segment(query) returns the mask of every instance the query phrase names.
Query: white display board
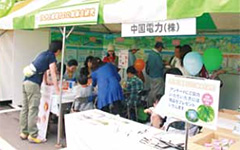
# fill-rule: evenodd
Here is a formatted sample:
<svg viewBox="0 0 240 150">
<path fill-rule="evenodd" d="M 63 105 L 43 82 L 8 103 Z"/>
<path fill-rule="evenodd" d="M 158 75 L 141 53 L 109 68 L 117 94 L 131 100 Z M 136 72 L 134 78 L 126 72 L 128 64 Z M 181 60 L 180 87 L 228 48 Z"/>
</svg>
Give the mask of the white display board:
<svg viewBox="0 0 240 150">
<path fill-rule="evenodd" d="M 212 129 L 216 129 L 217 125 L 218 113 L 219 100 L 220 88 L 220 81 L 201 78 L 197 78 L 178 76 L 167 74 L 166 78 L 165 89 L 165 96 L 167 100 L 167 111 L 168 116 L 171 116 L 181 120 L 189 122 L 189 123 L 205 127 Z"/>
<path fill-rule="evenodd" d="M 152 22 L 146 22 L 136 23 L 122 24 L 122 30 L 121 28 L 122 37 L 128 37 L 147 36 L 156 36 L 175 35 L 196 35 L 196 18 L 188 18 L 186 19 L 171 20 Z"/>
</svg>

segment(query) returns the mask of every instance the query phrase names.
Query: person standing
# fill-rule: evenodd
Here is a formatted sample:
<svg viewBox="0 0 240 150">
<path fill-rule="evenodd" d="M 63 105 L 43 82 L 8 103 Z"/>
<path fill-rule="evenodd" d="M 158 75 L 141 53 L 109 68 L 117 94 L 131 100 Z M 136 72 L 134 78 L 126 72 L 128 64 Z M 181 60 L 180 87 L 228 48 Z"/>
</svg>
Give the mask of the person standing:
<svg viewBox="0 0 240 150">
<path fill-rule="evenodd" d="M 140 49 L 136 46 L 138 45 L 132 45 L 132 46 L 128 53 L 128 68 L 130 66 L 134 66 L 136 59 L 135 53 L 136 54 Z M 137 71 L 136 76 L 140 78 L 142 81 L 143 82 L 145 82 L 145 79 L 142 71 Z"/>
<path fill-rule="evenodd" d="M 107 63 L 111 63 L 117 67 L 118 67 L 118 58 L 115 53 L 115 47 L 114 46 L 110 44 L 109 46 L 108 44 L 107 53 L 107 57 L 106 55 L 103 59 L 103 62 Z"/>
<path fill-rule="evenodd" d="M 160 54 L 160 53 L 164 47 L 162 42 L 157 42 L 155 45 L 154 49 L 152 49 L 149 53 L 148 58 L 146 64 L 146 72 L 149 77 L 150 87 L 150 91 L 148 97 L 148 105 L 153 105 L 153 102 L 156 98 L 158 94 L 163 95 L 164 89 L 164 83 L 163 78 L 164 66 L 162 58 Z"/>
<path fill-rule="evenodd" d="M 140 102 L 140 96 L 138 94 L 142 89 L 143 91 L 143 83 L 141 79 L 136 76 L 137 72 L 135 68 L 133 66 L 129 66 L 127 69 L 127 78 L 128 76 L 126 86 L 127 87 L 123 90 L 127 90 L 125 91 L 130 94 L 127 100 L 130 105 L 135 106 L 132 104 L 136 104 Z"/>
<path fill-rule="evenodd" d="M 129 50 L 128 63 L 128 68 L 130 66 L 134 66 L 135 60 L 136 62 L 136 56 L 134 55 L 138 52 L 136 51 L 139 51 L 139 47 L 138 49 L 137 45 L 132 45 L 131 49 Z"/>
<path fill-rule="evenodd" d="M 177 68 L 182 72 L 183 76 L 190 76 L 190 75 L 186 69 L 185 68 L 183 64 L 184 57 L 188 54 L 186 53 L 192 52 L 192 49 L 190 45 L 186 44 L 187 45 L 183 45 L 180 49 L 180 63 L 178 63 L 174 66 Z"/>
<path fill-rule="evenodd" d="M 171 68 L 177 68 L 175 67 L 181 64 L 180 53 L 181 46 L 179 45 L 175 47 L 174 55 L 170 61 L 169 60 L 169 65 L 170 63 Z"/>
<path fill-rule="evenodd" d="M 30 75 L 24 75 L 26 76 L 23 82 L 23 98 L 22 109 L 20 115 L 20 138 L 24 140 L 27 139 L 31 142 L 36 143 L 40 143 L 45 142 L 39 137 L 38 136 L 38 131 L 37 124 L 39 107 L 41 95 L 40 91 L 40 87 L 42 82 L 44 73 L 50 68 L 51 75 L 56 92 L 58 95 L 60 90 L 57 82 L 56 67 L 56 56 L 57 56 L 61 53 L 62 47 L 62 42 L 60 41 L 52 41 L 50 45 L 48 50 L 43 52 L 38 55 L 32 63 L 31 65 L 34 66 L 34 73 Z"/>
</svg>

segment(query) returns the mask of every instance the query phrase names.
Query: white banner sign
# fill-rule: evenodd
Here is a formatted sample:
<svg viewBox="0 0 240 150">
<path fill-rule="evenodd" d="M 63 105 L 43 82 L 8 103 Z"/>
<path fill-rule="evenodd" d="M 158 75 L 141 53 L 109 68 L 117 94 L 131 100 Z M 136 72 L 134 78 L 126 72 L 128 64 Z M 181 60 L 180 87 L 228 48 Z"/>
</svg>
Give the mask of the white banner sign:
<svg viewBox="0 0 240 150">
<path fill-rule="evenodd" d="M 119 53 L 119 62 L 118 67 L 121 68 L 127 68 L 128 66 L 128 50 L 121 50 Z"/>
<path fill-rule="evenodd" d="M 212 129 L 216 129 L 217 124 L 218 112 L 219 101 L 220 81 L 215 80 L 211 80 L 200 78 L 195 79 L 191 78 L 187 78 L 180 76 L 176 76 L 167 74 L 166 81 L 165 95 L 167 99 L 167 107 L 168 113 L 167 111 L 168 116 L 171 116 L 181 120 L 189 122 L 189 123 L 205 127 Z"/>
<path fill-rule="evenodd" d="M 35 26 L 38 27 L 57 26 L 65 25 L 86 24 L 96 24 L 97 22 L 99 6 L 99 3 L 93 3 L 91 4 L 85 4 L 67 7 L 65 7 L 54 9 L 43 11 L 36 15 L 36 22 Z"/>
<path fill-rule="evenodd" d="M 128 24 L 122 24 L 122 37 L 126 37 L 145 36 L 155 36 L 174 35 L 195 35 L 196 33 L 196 18 L 190 18 L 186 19 L 172 20 L 153 22 L 138 23 Z"/>
<path fill-rule="evenodd" d="M 51 104 L 51 98 L 50 100 L 51 95 L 54 91 L 54 87 L 53 86 L 49 86 L 42 84 L 41 89 L 41 96 L 39 108 L 38 117 L 37 126 L 39 131 L 38 132 L 38 136 L 42 138 L 40 139 L 46 139 L 48 125 L 50 112 Z"/>
</svg>

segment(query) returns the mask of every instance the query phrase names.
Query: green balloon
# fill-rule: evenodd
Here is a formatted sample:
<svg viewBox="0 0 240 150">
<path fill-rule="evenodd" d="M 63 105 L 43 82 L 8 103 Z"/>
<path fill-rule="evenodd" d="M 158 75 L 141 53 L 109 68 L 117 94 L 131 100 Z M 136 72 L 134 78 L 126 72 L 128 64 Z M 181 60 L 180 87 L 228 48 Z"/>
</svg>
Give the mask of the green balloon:
<svg viewBox="0 0 240 150">
<path fill-rule="evenodd" d="M 223 59 L 223 57 L 221 51 L 215 48 L 212 48 L 208 49 L 204 52 L 203 57 L 203 62 L 207 70 L 211 72 L 212 71 L 219 69 L 222 63 Z"/>
<path fill-rule="evenodd" d="M 13 6 L 15 2 L 15 0 L 0 0 L 0 18 L 3 17 L 8 14 L 11 9 Z"/>
</svg>

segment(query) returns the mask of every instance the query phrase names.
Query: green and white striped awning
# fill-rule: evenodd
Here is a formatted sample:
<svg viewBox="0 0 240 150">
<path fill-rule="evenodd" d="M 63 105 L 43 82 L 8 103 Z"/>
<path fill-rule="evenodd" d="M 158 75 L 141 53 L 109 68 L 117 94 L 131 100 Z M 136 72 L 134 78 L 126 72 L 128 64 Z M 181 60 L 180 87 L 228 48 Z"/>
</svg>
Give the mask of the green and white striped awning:
<svg viewBox="0 0 240 150">
<path fill-rule="evenodd" d="M 0 29 L 8 30 L 15 29 L 32 29 L 45 27 L 68 26 L 78 25 L 95 24 L 124 23 L 132 23 L 164 20 L 186 18 L 191 18 L 200 16 L 204 13 L 240 13 L 239 0 L 165 0 L 28 0 L 18 3 L 17 3 L 6 17 L 0 18 Z"/>
</svg>

